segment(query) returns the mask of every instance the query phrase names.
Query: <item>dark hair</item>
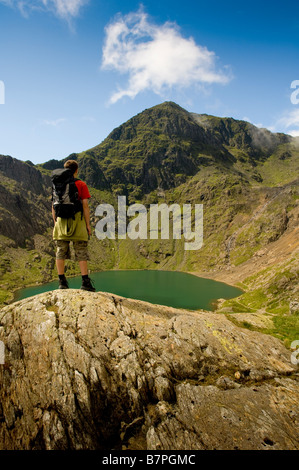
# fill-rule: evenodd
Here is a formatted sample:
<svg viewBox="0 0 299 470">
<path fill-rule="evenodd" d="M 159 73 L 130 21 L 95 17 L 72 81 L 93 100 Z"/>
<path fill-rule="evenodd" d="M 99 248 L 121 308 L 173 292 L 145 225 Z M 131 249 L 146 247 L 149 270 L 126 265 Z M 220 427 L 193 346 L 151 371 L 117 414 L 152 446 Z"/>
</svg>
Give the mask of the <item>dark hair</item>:
<svg viewBox="0 0 299 470">
<path fill-rule="evenodd" d="M 72 172 L 73 174 L 77 171 L 78 167 L 78 163 L 74 160 L 69 160 L 64 163 L 64 168 L 69 168 Z"/>
</svg>

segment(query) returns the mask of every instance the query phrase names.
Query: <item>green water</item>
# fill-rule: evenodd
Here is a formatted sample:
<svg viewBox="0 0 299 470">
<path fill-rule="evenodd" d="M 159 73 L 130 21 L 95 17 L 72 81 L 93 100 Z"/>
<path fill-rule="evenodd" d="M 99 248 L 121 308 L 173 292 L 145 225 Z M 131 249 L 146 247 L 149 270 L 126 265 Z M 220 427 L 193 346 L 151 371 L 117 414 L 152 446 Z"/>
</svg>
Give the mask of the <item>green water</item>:
<svg viewBox="0 0 299 470">
<path fill-rule="evenodd" d="M 152 303 L 164 305 L 179 308 L 184 308 L 194 310 L 199 309 L 212 310 L 212 302 L 218 298 L 224 298 L 226 299 L 236 297 L 243 293 L 240 289 L 215 281 L 198 277 L 190 274 L 172 271 L 138 270 L 129 270 L 125 271 L 105 271 L 94 273 L 90 276 L 93 281 L 97 291 L 113 293 L 128 298 L 143 300 Z M 15 300 L 18 300 L 45 292 L 53 290 L 58 288 L 58 281 L 54 281 L 43 285 L 26 288 L 21 290 L 16 293 Z M 81 284 L 81 276 L 68 279 L 70 288 L 80 288 Z"/>
</svg>

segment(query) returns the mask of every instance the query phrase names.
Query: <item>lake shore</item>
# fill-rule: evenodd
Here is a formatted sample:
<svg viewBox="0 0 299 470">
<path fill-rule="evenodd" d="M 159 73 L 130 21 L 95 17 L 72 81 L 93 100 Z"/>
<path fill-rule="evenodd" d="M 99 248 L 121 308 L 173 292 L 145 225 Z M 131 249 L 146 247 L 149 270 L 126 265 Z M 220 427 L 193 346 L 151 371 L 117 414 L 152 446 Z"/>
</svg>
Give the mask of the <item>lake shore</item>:
<svg viewBox="0 0 299 470">
<path fill-rule="evenodd" d="M 218 299 L 223 298 L 228 299 L 237 297 L 243 293 L 241 289 L 223 282 L 219 282 L 215 280 L 197 276 L 181 271 L 151 270 L 111 270 L 91 273 L 91 278 L 93 281 L 97 292 L 109 292 L 123 297 L 146 301 L 155 304 L 159 304 L 177 308 L 184 308 L 194 310 L 202 309 L 205 310 L 214 310 L 214 306 Z M 21 299 L 34 296 L 41 293 L 57 289 L 58 285 L 57 279 L 44 284 L 32 286 L 18 290 L 14 296 L 14 301 L 23 300 Z M 68 278 L 70 289 L 80 289 L 81 285 L 81 275 Z"/>
</svg>

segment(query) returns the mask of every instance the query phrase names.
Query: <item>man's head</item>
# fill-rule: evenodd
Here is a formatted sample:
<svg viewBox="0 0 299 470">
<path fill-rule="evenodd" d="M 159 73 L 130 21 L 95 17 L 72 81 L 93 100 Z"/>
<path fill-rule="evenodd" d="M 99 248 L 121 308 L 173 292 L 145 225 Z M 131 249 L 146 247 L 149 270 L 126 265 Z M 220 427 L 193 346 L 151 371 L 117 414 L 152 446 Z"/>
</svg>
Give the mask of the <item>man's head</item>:
<svg viewBox="0 0 299 470">
<path fill-rule="evenodd" d="M 78 168 L 78 163 L 74 160 L 69 160 L 64 163 L 64 168 L 67 168 L 71 170 L 74 175 L 77 172 Z"/>
</svg>

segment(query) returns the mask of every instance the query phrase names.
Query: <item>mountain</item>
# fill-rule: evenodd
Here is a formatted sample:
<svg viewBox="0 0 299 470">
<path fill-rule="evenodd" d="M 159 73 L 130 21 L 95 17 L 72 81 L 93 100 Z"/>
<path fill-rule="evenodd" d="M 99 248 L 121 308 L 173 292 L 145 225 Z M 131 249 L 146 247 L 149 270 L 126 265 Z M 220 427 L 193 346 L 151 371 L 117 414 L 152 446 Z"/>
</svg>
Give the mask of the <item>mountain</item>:
<svg viewBox="0 0 299 470">
<path fill-rule="evenodd" d="M 98 219 L 95 215 L 96 206 L 103 202 L 111 204 L 117 209 L 117 195 L 126 195 L 128 205 L 137 201 L 148 207 L 155 203 L 203 204 L 204 216 L 204 242 L 201 250 L 185 251 L 183 239 L 157 240 L 102 240 L 92 237 L 90 244 L 91 258 L 90 269 L 94 271 L 104 269 L 150 269 L 183 270 L 237 285 L 245 290 L 245 294 L 236 300 L 218 302 L 218 312 L 241 313 L 243 325 L 252 325 L 254 313 L 258 315 L 274 315 L 268 330 L 289 341 L 299 335 L 297 316 L 283 316 L 297 310 L 298 302 L 298 195 L 299 141 L 291 136 L 260 129 L 245 121 L 188 112 L 175 103 L 166 102 L 144 111 L 112 131 L 102 143 L 84 152 L 72 154 L 60 161 L 54 160 L 35 166 L 28 162 L 20 162 L 10 157 L 0 157 L 4 185 L 1 203 L 3 216 L 1 228 L 2 248 L 0 259 L 2 271 L 1 287 L 3 301 L 10 299 L 9 292 L 24 285 L 56 278 L 51 237 L 50 197 L 49 176 L 52 169 L 59 167 L 69 158 L 77 159 L 80 170 L 79 177 L 87 182 L 92 193 L 91 210 L 93 227 Z M 72 260 L 68 265 L 68 275 L 78 273 L 78 268 Z M 22 206 L 18 198 L 17 194 L 22 195 Z M 262 320 L 255 318 L 255 323 L 262 324 Z M 13 279 L 6 268 L 14 272 Z"/>
<path fill-rule="evenodd" d="M 288 159 L 294 150 L 295 140 L 285 134 L 274 134 L 264 129 L 260 129 L 244 121 L 238 121 L 231 118 L 217 118 L 212 116 L 190 113 L 174 103 L 167 102 L 144 111 L 112 131 L 100 145 L 78 154 L 73 154 L 68 157 L 79 160 L 81 177 L 96 189 L 108 189 L 139 197 L 159 189 L 166 190 L 177 186 L 196 174 L 203 168 L 210 166 L 235 174 L 239 177 L 243 176 L 255 181 L 262 181 L 263 177 L 256 168 L 258 164 L 262 164 L 272 156 L 282 160 Z M 53 160 L 41 166 L 48 169 L 60 166 L 61 162 Z"/>
</svg>

